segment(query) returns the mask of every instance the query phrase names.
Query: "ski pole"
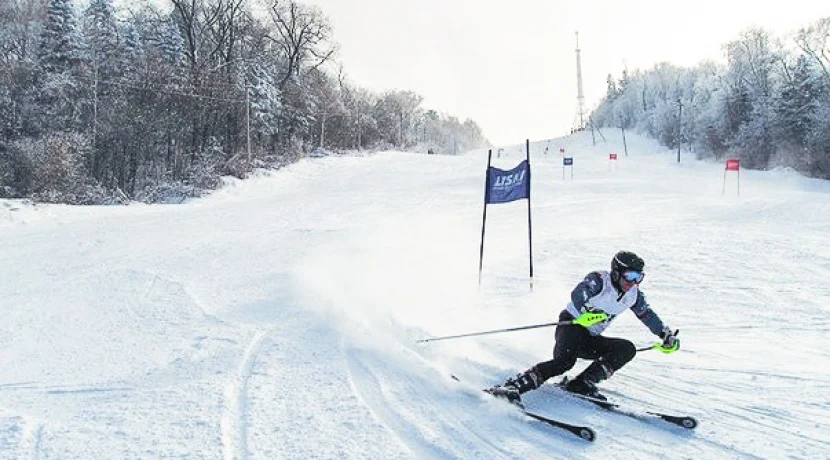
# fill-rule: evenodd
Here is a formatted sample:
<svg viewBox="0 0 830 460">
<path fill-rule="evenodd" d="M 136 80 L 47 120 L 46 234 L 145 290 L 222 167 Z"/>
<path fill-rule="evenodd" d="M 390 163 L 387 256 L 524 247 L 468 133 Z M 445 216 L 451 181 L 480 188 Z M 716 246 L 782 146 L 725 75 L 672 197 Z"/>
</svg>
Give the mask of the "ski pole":
<svg viewBox="0 0 830 460">
<path fill-rule="evenodd" d="M 646 351 L 656 349 L 661 349 L 662 347 L 662 343 L 656 343 L 652 345 L 647 347 L 637 348 L 636 352 Z M 679 329 L 675 331 L 674 335 L 677 336 L 679 333 Z M 664 353 L 669 353 L 672 351 L 664 351 Z"/>
<path fill-rule="evenodd" d="M 434 341 L 453 339 L 465 337 L 479 336 L 484 335 L 505 332 L 509 332 L 522 330 L 563 325 L 580 325 L 586 327 L 607 320 L 607 314 L 604 313 L 583 314 L 579 318 L 572 320 L 534 325 L 519 327 L 486 331 L 470 333 L 417 340 L 416 343 L 424 343 Z"/>
</svg>

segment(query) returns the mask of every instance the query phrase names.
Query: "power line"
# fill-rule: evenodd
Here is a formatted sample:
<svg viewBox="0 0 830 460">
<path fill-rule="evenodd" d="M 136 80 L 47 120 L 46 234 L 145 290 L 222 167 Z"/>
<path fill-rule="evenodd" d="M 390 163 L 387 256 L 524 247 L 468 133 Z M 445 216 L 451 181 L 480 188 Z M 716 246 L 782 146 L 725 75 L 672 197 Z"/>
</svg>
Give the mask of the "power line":
<svg viewBox="0 0 830 460">
<path fill-rule="evenodd" d="M 158 93 L 185 97 L 189 97 L 222 102 L 237 103 L 245 103 L 246 99 L 234 99 L 211 96 L 162 88 L 142 86 L 116 81 L 100 80 L 96 83 L 100 84 L 143 91 L 152 91 Z M 79 77 L 79 80 L 94 84 L 94 81 L 84 77 Z"/>
</svg>

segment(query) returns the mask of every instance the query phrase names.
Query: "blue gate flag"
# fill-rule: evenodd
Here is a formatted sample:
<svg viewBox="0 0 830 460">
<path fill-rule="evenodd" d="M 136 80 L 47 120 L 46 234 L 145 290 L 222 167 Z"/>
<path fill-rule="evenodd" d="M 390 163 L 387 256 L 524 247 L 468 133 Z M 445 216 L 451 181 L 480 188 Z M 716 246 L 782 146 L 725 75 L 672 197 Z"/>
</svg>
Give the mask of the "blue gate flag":
<svg viewBox="0 0 830 460">
<path fill-rule="evenodd" d="M 502 170 L 492 167 L 488 167 L 488 187 L 485 200 L 487 204 L 505 203 L 530 197 L 530 177 L 529 162 L 526 160 L 520 163 L 516 168 L 508 171 Z"/>
<path fill-rule="evenodd" d="M 573 158 L 571 157 L 564 157 L 563 160 L 563 165 L 566 166 L 573 166 Z"/>
</svg>

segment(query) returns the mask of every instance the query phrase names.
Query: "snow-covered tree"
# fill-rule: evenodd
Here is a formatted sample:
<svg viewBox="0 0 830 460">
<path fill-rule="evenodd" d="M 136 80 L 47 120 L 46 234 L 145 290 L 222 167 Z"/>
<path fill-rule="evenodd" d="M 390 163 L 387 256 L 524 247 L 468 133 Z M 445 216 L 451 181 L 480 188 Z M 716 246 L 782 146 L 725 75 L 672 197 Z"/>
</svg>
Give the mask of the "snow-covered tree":
<svg viewBox="0 0 830 460">
<path fill-rule="evenodd" d="M 808 172 L 815 176 L 830 179 L 830 91 L 824 90 L 818 101 L 816 110 L 811 117 L 811 124 L 813 128 L 809 133 L 807 137 L 807 146 L 810 152 L 808 161 L 809 167 Z"/>
<path fill-rule="evenodd" d="M 830 177 L 830 108 L 830 80 L 828 76 L 830 49 L 830 17 L 818 21 L 797 33 L 795 39 L 797 49 L 790 51 L 763 29 L 749 29 L 723 47 L 728 62 L 725 67 L 706 61 L 691 69 L 682 69 L 664 63 L 646 71 L 625 72 L 616 87 L 616 94 L 611 90 L 593 114 L 597 123 L 606 126 L 636 127 L 668 146 L 693 147 L 698 155 L 713 155 L 720 158 L 726 155 L 742 156 L 745 167 L 764 168 L 773 165 L 785 165 L 821 177 Z M 679 111 L 680 103 L 684 109 L 681 117 Z"/>
<path fill-rule="evenodd" d="M 277 87 L 272 73 L 259 68 L 255 68 L 251 75 L 250 95 L 251 113 L 251 128 L 252 130 L 265 136 L 275 136 L 279 131 L 279 117 L 282 110 L 282 97 L 281 93 Z"/>
<path fill-rule="evenodd" d="M 131 21 L 124 26 L 123 40 L 119 42 L 117 55 L 119 63 L 119 67 L 123 73 L 132 79 L 135 79 L 135 75 L 138 63 L 143 60 L 144 49 L 139 30 Z"/>
<path fill-rule="evenodd" d="M 175 21 L 168 21 L 163 29 L 163 34 L 160 38 L 158 45 L 165 62 L 170 67 L 178 71 L 185 61 L 185 42 L 179 27 Z"/>
<path fill-rule="evenodd" d="M 85 43 L 84 51 L 85 57 L 97 79 L 109 80 L 116 77 L 119 72 L 117 54 L 119 50 L 119 41 L 118 30 L 114 10 L 110 0 L 91 0 L 85 12 L 83 28 Z"/>
<path fill-rule="evenodd" d="M 375 108 L 375 116 L 382 130 L 388 134 L 387 141 L 392 145 L 402 148 L 413 145 L 416 134 L 413 130 L 416 121 L 420 115 L 418 109 L 423 99 L 420 95 L 410 91 L 388 91 L 380 98 Z"/>
<path fill-rule="evenodd" d="M 830 17 L 826 17 L 818 20 L 808 27 L 800 30 L 797 34 L 796 41 L 801 50 L 815 62 L 821 70 L 826 81 L 830 84 Z"/>
<path fill-rule="evenodd" d="M 777 100 L 776 109 L 776 130 L 779 141 L 784 141 L 791 144 L 791 148 L 802 148 L 806 145 L 807 135 L 811 131 L 813 115 L 818 107 L 821 94 L 821 88 L 820 75 L 812 68 L 810 59 L 804 55 L 799 55 L 793 67 L 788 72 Z"/>
<path fill-rule="evenodd" d="M 766 165 L 774 151 L 773 125 L 774 121 L 773 98 L 775 89 L 775 76 L 774 67 L 779 58 L 769 34 L 761 29 L 749 29 L 741 35 L 741 39 L 726 44 L 728 63 L 728 75 L 732 82 L 733 87 L 739 95 L 741 103 L 746 105 L 741 108 L 742 119 L 730 138 L 730 144 L 745 160 L 747 167 L 762 167 Z"/>
<path fill-rule="evenodd" d="M 38 111 L 34 124 L 41 130 L 57 131 L 79 129 L 82 125 L 81 115 L 85 104 L 78 79 L 78 65 L 80 61 L 80 42 L 71 0 L 49 0 L 47 11 L 37 55 L 36 76 L 39 83 L 37 103 Z"/>
<path fill-rule="evenodd" d="M 72 0 L 49 0 L 46 17 L 41 36 L 40 45 L 38 49 L 38 62 L 45 72 L 56 74 L 69 71 L 79 61 L 79 44 L 77 24 L 72 5 Z"/>
<path fill-rule="evenodd" d="M 319 127 L 319 137 L 318 146 L 325 149 L 327 145 L 327 127 L 331 131 L 331 119 L 344 116 L 346 112 L 338 82 L 333 78 L 328 77 L 325 73 L 318 71 L 314 71 L 309 74 L 312 79 L 312 97 L 315 103 L 315 113 L 317 124 Z"/>
<path fill-rule="evenodd" d="M 118 15 L 116 0 L 87 0 L 77 28 L 71 0 L 0 0 L 0 192 L 5 196 L 32 196 L 41 199 L 76 202 L 109 200 L 106 195 L 150 200 L 163 199 L 165 194 L 198 194 L 200 189 L 218 184 L 217 175 L 229 173 L 244 176 L 252 165 L 285 164 L 320 144 L 336 149 L 378 147 L 383 141 L 409 149 L 430 140 L 444 152 L 454 152 L 484 141 L 476 124 L 437 114 L 429 132 L 420 106 L 421 96 L 405 92 L 383 97 L 358 86 L 344 84 L 341 74 L 331 75 L 327 66 L 335 51 L 328 23 L 321 11 L 292 0 L 269 1 L 269 16 L 255 15 L 248 0 L 170 0 L 173 10 L 165 10 L 152 1 L 130 5 L 130 15 Z M 246 99 L 251 103 L 251 157 L 241 155 L 247 151 Z"/>
</svg>

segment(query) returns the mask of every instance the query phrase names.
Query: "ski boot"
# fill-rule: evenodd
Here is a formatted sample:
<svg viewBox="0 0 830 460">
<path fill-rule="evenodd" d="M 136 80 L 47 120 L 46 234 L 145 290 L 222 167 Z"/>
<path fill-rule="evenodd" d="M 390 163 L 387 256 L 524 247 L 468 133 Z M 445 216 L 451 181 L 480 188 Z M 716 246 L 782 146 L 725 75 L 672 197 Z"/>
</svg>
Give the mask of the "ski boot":
<svg viewBox="0 0 830 460">
<path fill-rule="evenodd" d="M 589 365 L 580 375 L 573 379 L 564 378 L 561 387 L 567 391 L 601 401 L 607 401 L 607 398 L 599 392 L 596 385 L 600 382 L 610 377 L 613 373 L 613 369 L 600 359 L 598 359 Z"/>
<path fill-rule="evenodd" d="M 509 402 L 520 406 L 522 405 L 521 398 L 521 394 L 537 388 L 542 383 L 540 375 L 535 367 L 506 380 L 504 384 L 495 386 L 485 390 L 488 393 L 494 396 L 505 399 Z"/>
<path fill-rule="evenodd" d="M 580 377 L 577 377 L 573 379 L 568 379 L 566 376 L 561 383 L 561 387 L 566 391 L 579 395 L 602 401 L 607 401 L 606 397 L 600 393 L 595 384 Z"/>
</svg>

